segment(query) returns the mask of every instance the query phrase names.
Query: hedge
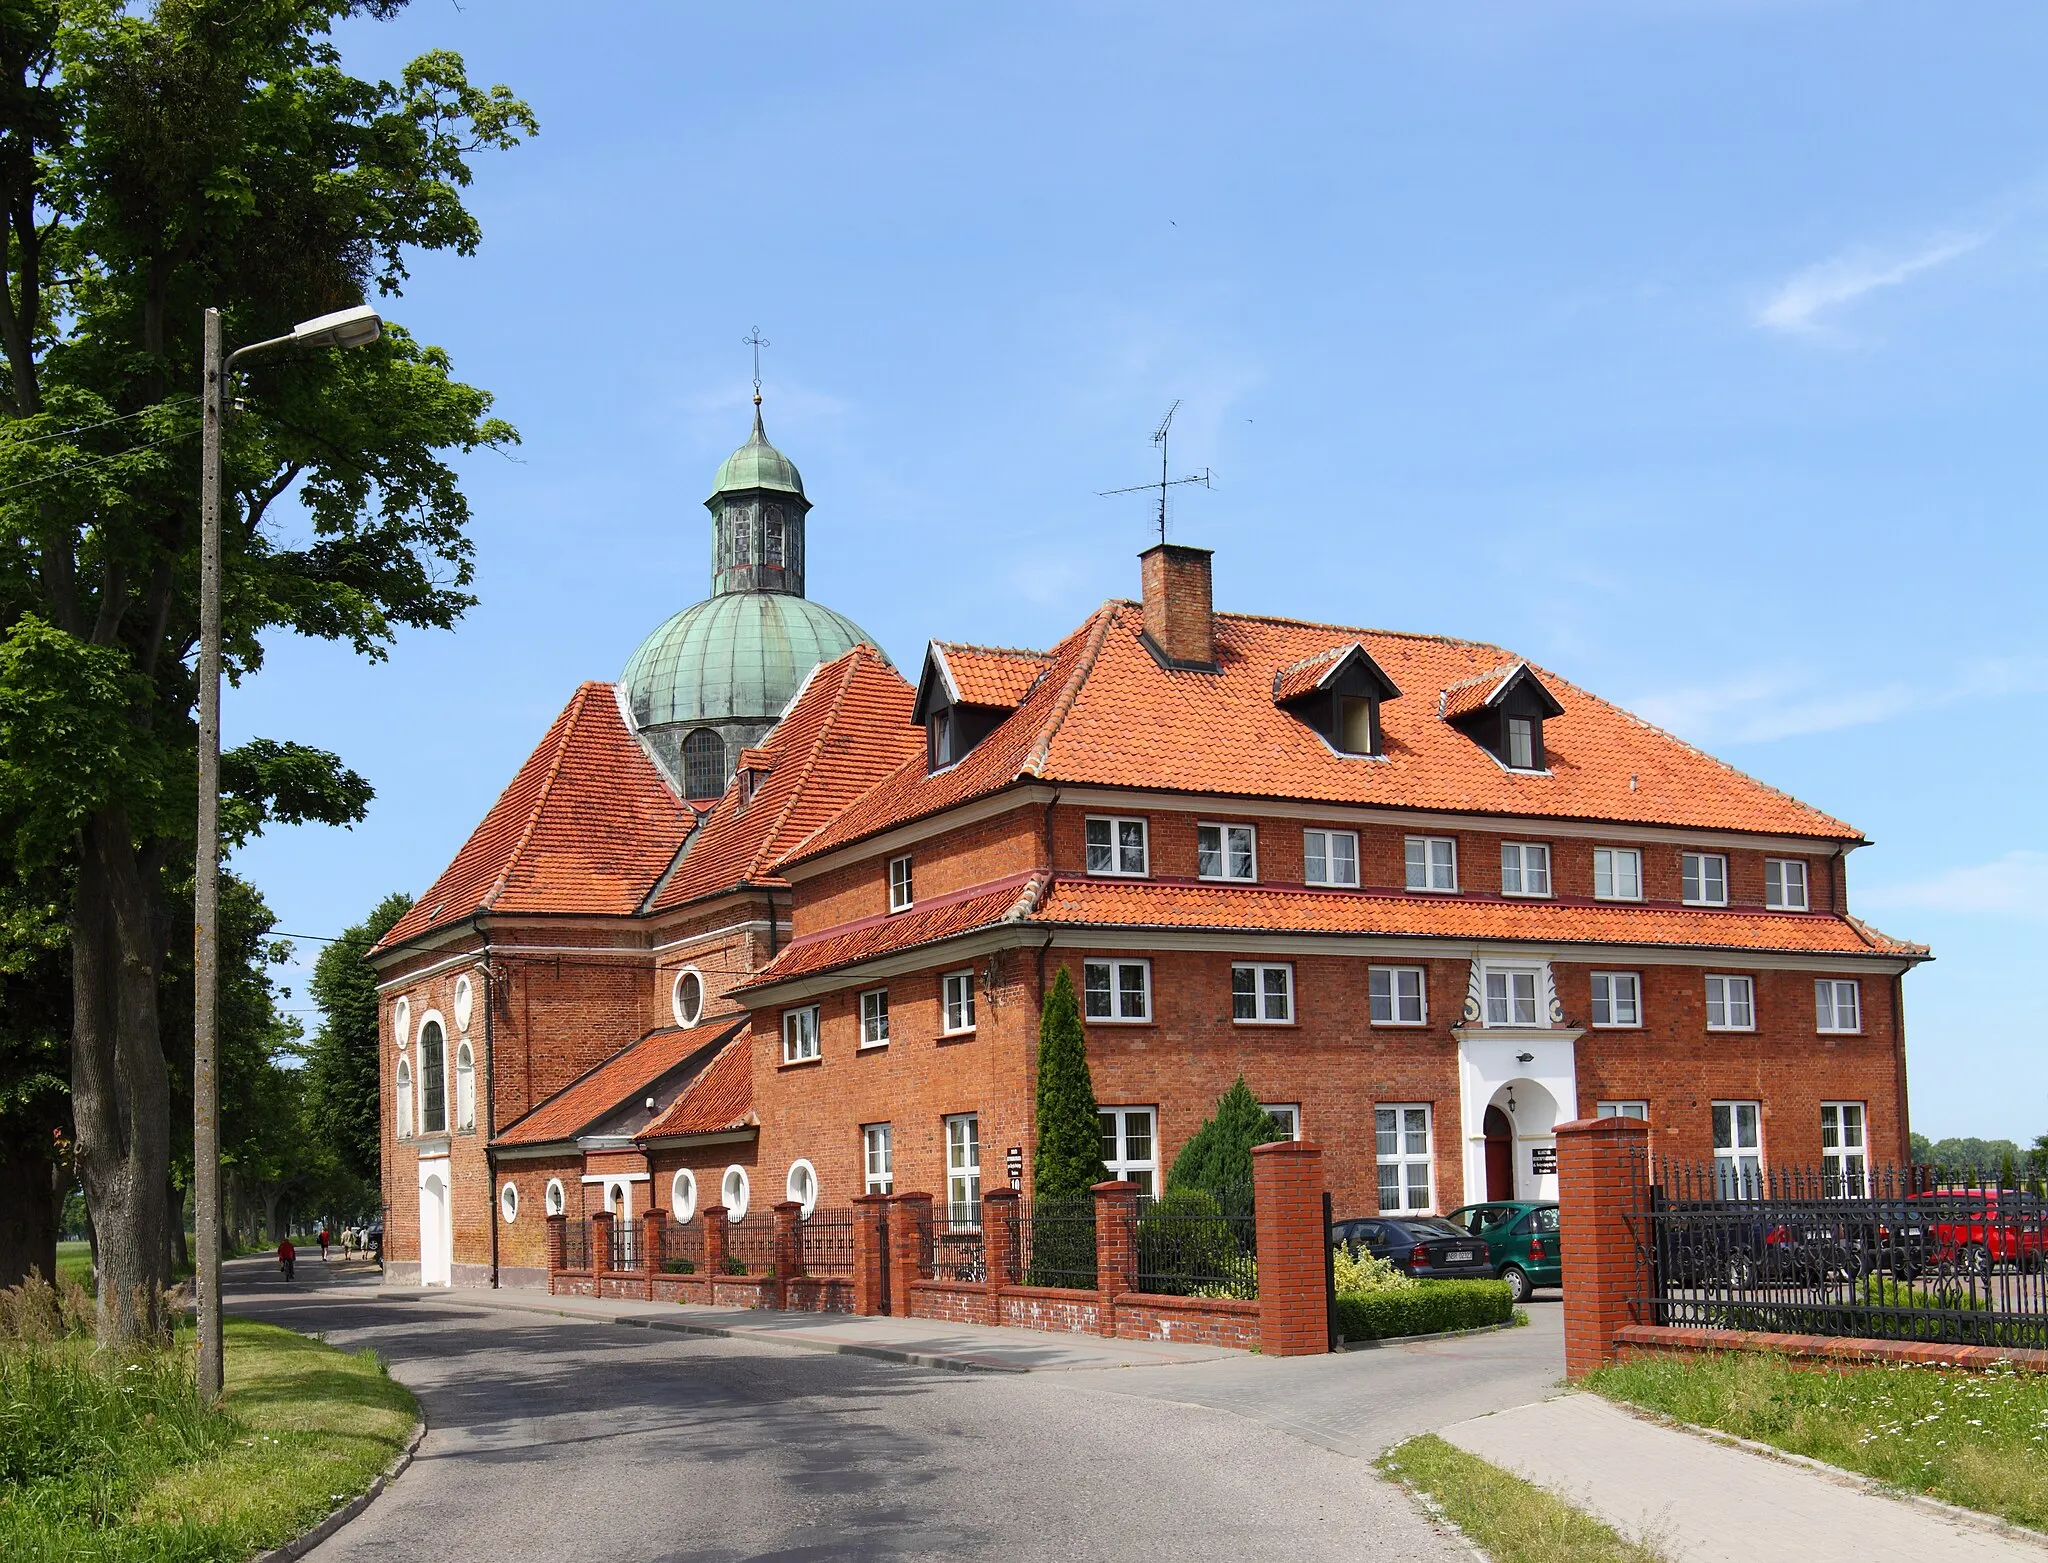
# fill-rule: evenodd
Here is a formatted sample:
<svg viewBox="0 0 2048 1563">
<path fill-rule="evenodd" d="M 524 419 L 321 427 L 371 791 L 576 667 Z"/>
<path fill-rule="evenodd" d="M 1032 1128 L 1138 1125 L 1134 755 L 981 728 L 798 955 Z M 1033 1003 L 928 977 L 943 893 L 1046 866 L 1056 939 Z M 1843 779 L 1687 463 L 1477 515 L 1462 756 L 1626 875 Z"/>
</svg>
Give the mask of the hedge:
<svg viewBox="0 0 2048 1563">
<path fill-rule="evenodd" d="M 1336 1331 L 1345 1341 L 1365 1341 L 1508 1324 L 1512 1320 L 1513 1306 L 1508 1282 L 1495 1280 L 1424 1281 L 1414 1287 L 1373 1293 L 1340 1295 L 1337 1299 Z"/>
</svg>

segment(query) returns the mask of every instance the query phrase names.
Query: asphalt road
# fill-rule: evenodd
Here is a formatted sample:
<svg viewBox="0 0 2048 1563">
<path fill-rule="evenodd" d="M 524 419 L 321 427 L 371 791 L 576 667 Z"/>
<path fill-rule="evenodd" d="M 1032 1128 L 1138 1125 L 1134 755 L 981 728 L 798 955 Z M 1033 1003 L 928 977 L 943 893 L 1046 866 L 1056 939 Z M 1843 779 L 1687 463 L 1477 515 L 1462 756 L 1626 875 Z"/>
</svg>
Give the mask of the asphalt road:
<svg viewBox="0 0 2048 1563">
<path fill-rule="evenodd" d="M 230 1307 L 355 1347 L 373 1346 L 422 1400 L 430 1430 L 412 1467 L 364 1514 L 308 1556 L 320 1563 L 520 1563 L 571 1559 L 626 1563 L 727 1563 L 822 1559 L 1136 1560 L 1242 1558 L 1470 1560 L 1357 1457 L 1412 1430 L 1529 1398 L 1557 1376 L 1534 1329 L 1484 1339 L 1513 1342 L 1511 1364 L 1411 1348 L 1284 1363 L 1249 1358 L 1178 1368 L 997 1375 L 915 1368 L 726 1339 L 686 1337 L 465 1306 L 456 1299 L 393 1301 L 304 1265 L 290 1291 L 263 1282 L 260 1268 L 231 1278 Z"/>
</svg>

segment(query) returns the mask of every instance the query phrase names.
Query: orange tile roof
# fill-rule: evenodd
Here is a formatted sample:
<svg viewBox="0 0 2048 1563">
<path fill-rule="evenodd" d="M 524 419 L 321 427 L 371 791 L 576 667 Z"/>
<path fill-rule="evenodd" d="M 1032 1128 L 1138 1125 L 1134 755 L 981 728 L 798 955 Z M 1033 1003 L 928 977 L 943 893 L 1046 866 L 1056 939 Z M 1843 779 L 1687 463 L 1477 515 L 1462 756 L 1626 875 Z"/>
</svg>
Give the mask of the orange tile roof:
<svg viewBox="0 0 2048 1563">
<path fill-rule="evenodd" d="M 743 1033 L 730 1041 L 666 1110 L 653 1119 L 636 1137 L 643 1141 L 733 1130 L 752 1125 L 755 1121 L 752 1109 L 752 1036 Z"/>
<path fill-rule="evenodd" d="M 691 1055 L 732 1036 L 745 1022 L 745 1017 L 729 1017 L 697 1028 L 660 1030 L 638 1041 L 581 1076 L 501 1132 L 495 1143 L 500 1146 L 542 1144 L 576 1137 L 623 1106 L 631 1103 L 660 1079 L 687 1061 Z"/>
<path fill-rule="evenodd" d="M 1272 701 L 1282 704 L 1316 690 L 1352 650 L 1363 650 L 1358 641 L 1353 640 L 1328 648 L 1276 672 L 1273 679 Z"/>
<path fill-rule="evenodd" d="M 932 642 L 931 651 L 938 659 L 959 703 L 1014 709 L 1049 665 L 1044 652 L 956 643 Z"/>
<path fill-rule="evenodd" d="M 625 726 L 612 685 L 586 681 L 576 693 L 448 867 L 375 948 L 388 951 L 435 928 L 490 910 L 631 914 L 684 839 L 692 817 Z"/>
<path fill-rule="evenodd" d="M 1440 714 L 1447 720 L 1454 720 L 1485 708 L 1492 702 L 1523 664 L 1518 661 L 1490 670 L 1476 677 L 1465 679 L 1443 690 L 1440 697 Z"/>
<path fill-rule="evenodd" d="M 745 803 L 736 780 L 710 809 L 674 871 L 653 895 L 653 910 L 665 910 L 745 884 L 784 883 L 775 873 L 778 859 L 910 756 L 924 756 L 924 734 L 910 722 L 911 688 L 873 647 L 863 644 L 815 670 L 774 729 L 748 754 L 769 767 Z"/>
<path fill-rule="evenodd" d="M 770 964 L 740 990 L 848 965 L 886 954 L 894 954 L 984 927 L 1025 918 L 1035 897 L 1037 881 L 1027 874 L 1017 876 L 906 912 L 857 920 L 793 940 Z"/>
<path fill-rule="evenodd" d="M 1530 668 L 1564 709 L 1544 724 L 1547 773 L 1515 773 L 1440 716 L 1438 692 L 1471 682 L 1486 694 L 1519 663 L 1499 646 L 1432 636 L 1356 630 L 1270 617 L 1218 613 L 1215 622 L 1217 672 L 1163 668 L 1139 641 L 1143 613 L 1136 604 L 1109 602 L 1047 656 L 1047 669 L 1013 713 L 956 765 L 929 776 L 919 755 L 789 854 L 785 862 L 810 857 L 1022 781 L 1034 780 L 1486 815 L 1587 820 L 1860 841 L 1856 829 L 1756 780 L 1545 670 Z M 1383 704 L 1384 759 L 1338 756 L 1305 724 L 1273 703 L 1274 675 L 1329 650 L 1334 636 L 1353 636 L 1404 694 Z"/>
</svg>

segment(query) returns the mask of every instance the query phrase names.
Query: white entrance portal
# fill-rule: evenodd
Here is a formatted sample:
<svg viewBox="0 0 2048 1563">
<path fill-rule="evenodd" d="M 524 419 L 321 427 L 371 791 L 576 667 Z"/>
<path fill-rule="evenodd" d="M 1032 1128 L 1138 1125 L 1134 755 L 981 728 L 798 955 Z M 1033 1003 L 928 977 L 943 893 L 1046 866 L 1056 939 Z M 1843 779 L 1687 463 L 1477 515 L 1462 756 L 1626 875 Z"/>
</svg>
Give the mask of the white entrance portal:
<svg viewBox="0 0 2048 1563">
<path fill-rule="evenodd" d="M 449 1160 L 445 1157 L 420 1159 L 419 1166 L 418 1198 L 420 1225 L 420 1283 L 424 1286 L 452 1286 L 452 1224 L 450 1206 Z"/>
<path fill-rule="evenodd" d="M 1486 1121 L 1490 1108 L 1506 1116 L 1510 1126 L 1512 1199 L 1553 1201 L 1557 1196 L 1555 1125 L 1577 1116 L 1575 1053 L 1576 1030 L 1458 1028 L 1464 1183 L 1460 1203 L 1474 1203 L 1488 1198 Z"/>
</svg>

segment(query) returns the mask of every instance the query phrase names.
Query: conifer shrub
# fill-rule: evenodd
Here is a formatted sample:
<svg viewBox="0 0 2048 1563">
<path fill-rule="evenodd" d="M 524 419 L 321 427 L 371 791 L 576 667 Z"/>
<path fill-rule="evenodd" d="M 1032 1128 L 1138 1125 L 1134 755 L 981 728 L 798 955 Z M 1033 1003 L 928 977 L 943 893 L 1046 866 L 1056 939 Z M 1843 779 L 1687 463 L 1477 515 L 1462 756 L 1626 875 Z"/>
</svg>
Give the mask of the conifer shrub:
<svg viewBox="0 0 2048 1563">
<path fill-rule="evenodd" d="M 1029 1285 L 1093 1287 L 1096 1270 L 1093 1186 L 1107 1178 L 1097 1104 L 1087 1057 L 1086 1036 L 1069 971 L 1061 967 L 1042 1008 L 1036 1083 L 1037 1139 L 1033 1164 L 1033 1207 L 1025 1279 Z"/>
<path fill-rule="evenodd" d="M 1215 1112 L 1184 1146 L 1167 1176 L 1168 1189 L 1202 1188 L 1226 1203 L 1242 1198 L 1250 1214 L 1249 1192 L 1253 1179 L 1251 1150 L 1256 1146 L 1288 1138 L 1282 1124 L 1260 1106 L 1241 1075 L 1217 1102 Z"/>
</svg>

